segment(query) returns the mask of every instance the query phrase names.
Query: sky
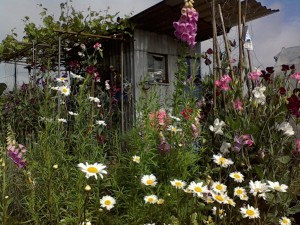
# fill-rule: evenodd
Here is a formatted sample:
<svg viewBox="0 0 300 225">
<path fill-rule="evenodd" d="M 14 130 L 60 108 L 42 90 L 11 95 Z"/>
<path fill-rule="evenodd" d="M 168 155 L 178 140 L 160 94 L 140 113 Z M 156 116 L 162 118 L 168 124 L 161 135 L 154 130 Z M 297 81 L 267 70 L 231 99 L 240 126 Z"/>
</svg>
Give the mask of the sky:
<svg viewBox="0 0 300 225">
<path fill-rule="evenodd" d="M 273 66 L 275 62 L 273 57 L 281 51 L 282 47 L 286 47 L 300 46 L 300 0 L 260 0 L 263 6 L 273 9 L 279 9 L 280 11 L 274 14 L 256 20 L 251 22 L 247 23 L 255 50 L 251 53 L 254 66 L 263 69 L 268 66 Z M 59 4 L 65 0 L 0 0 L 0 41 L 2 41 L 11 31 L 14 28 L 20 39 L 22 38 L 23 24 L 22 20 L 25 16 L 29 16 L 31 21 L 38 24 L 40 23 L 40 8 L 36 5 L 41 4 L 48 9 L 49 14 L 58 16 L 60 12 Z M 90 6 L 93 11 L 104 11 L 110 6 L 109 13 L 120 12 L 120 15 L 129 14 L 136 14 L 161 1 L 162 0 L 72 0 L 72 5 L 78 10 L 85 10 Z M 13 65 L 4 65 L 0 63 L 0 82 L 5 82 L 5 80 L 10 79 L 13 73 Z M 237 27 L 231 29 L 229 36 L 230 39 L 237 39 Z M 203 51 L 212 46 L 212 41 L 209 40 L 202 43 L 202 49 Z M 26 71 L 18 70 L 20 76 L 27 76 Z"/>
</svg>

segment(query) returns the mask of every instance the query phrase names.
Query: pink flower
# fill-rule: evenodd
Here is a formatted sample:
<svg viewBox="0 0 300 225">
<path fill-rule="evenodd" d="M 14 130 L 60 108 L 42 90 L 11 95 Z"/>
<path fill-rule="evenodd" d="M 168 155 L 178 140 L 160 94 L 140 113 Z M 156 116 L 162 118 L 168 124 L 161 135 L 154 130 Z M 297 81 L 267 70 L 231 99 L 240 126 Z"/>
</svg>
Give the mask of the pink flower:
<svg viewBox="0 0 300 225">
<path fill-rule="evenodd" d="M 243 109 L 243 102 L 239 100 L 241 99 L 236 99 L 234 102 L 234 108 L 238 111 L 242 111 Z"/>
<path fill-rule="evenodd" d="M 9 156 L 14 163 L 20 168 L 24 168 L 26 165 L 26 159 L 24 157 L 25 152 L 26 154 L 26 150 L 24 146 L 20 144 L 18 146 L 8 145 L 7 149 L 8 153 Z"/>
<path fill-rule="evenodd" d="M 154 113 L 152 112 L 148 114 L 149 116 L 151 126 L 152 125 L 154 125 L 154 122 L 157 121 L 159 125 L 165 125 L 166 122 L 169 123 L 169 119 L 165 110 L 166 109 L 160 109 L 159 111 Z"/>
<path fill-rule="evenodd" d="M 296 79 L 299 83 L 300 81 L 300 72 L 295 72 L 297 73 L 292 74 L 290 77 Z"/>
<path fill-rule="evenodd" d="M 95 43 L 93 47 L 95 48 L 93 49 L 99 50 L 100 49 L 102 45 L 101 44 L 97 42 L 98 43 Z"/>
<path fill-rule="evenodd" d="M 223 75 L 220 79 L 215 81 L 215 84 L 220 90 L 229 91 L 230 89 L 229 83 L 233 80 L 231 78 L 228 74 L 224 74 L 226 75 Z"/>
<path fill-rule="evenodd" d="M 197 126 L 194 124 L 190 125 L 192 126 L 192 129 L 194 138 L 197 138 L 199 134 Z"/>
<path fill-rule="evenodd" d="M 251 80 L 255 81 L 259 80 L 259 78 L 262 74 L 263 73 L 259 70 L 255 70 L 257 71 L 250 72 L 248 75 L 248 78 Z"/>
</svg>

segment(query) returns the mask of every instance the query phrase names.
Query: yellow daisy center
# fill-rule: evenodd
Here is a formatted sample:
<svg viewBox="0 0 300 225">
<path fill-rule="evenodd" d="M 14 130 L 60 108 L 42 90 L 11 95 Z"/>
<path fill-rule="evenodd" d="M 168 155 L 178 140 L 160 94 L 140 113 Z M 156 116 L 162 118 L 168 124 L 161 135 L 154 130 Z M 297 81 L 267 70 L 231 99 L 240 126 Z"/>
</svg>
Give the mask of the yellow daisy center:
<svg viewBox="0 0 300 225">
<path fill-rule="evenodd" d="M 152 185 L 154 183 L 153 180 L 147 180 L 146 182 L 148 185 Z"/>
<path fill-rule="evenodd" d="M 111 201 L 109 200 L 105 200 L 104 203 L 106 206 L 111 205 Z"/>
<path fill-rule="evenodd" d="M 148 199 L 149 202 L 154 202 L 154 198 L 150 197 Z"/>
<path fill-rule="evenodd" d="M 195 187 L 194 190 L 196 192 L 202 192 L 202 188 L 200 187 Z"/>
<path fill-rule="evenodd" d="M 215 199 L 222 202 L 224 200 L 222 196 L 221 195 L 217 195 L 216 194 Z"/>
<path fill-rule="evenodd" d="M 88 167 L 87 170 L 89 173 L 97 173 L 98 171 L 99 170 L 95 167 L 91 166 L 92 167 Z"/>
<path fill-rule="evenodd" d="M 288 224 L 289 221 L 288 220 L 284 218 L 282 221 L 283 222 L 281 223 Z"/>
<path fill-rule="evenodd" d="M 182 186 L 182 183 L 178 181 L 176 183 L 175 181 L 175 186 L 180 187 Z"/>
<path fill-rule="evenodd" d="M 176 127 L 172 127 L 172 132 L 177 132 L 177 128 Z"/>
<path fill-rule="evenodd" d="M 235 191 L 237 192 L 236 193 L 239 195 L 243 194 L 243 190 L 239 189 Z"/>
<path fill-rule="evenodd" d="M 216 185 L 216 189 L 221 191 L 222 189 L 223 191 L 223 186 L 221 184 L 217 184 L 219 185 Z"/>
<path fill-rule="evenodd" d="M 247 209 L 246 212 L 246 214 L 250 216 L 254 216 L 255 212 L 253 210 Z"/>
<path fill-rule="evenodd" d="M 234 174 L 234 178 L 239 179 L 242 177 L 238 174 Z"/>
<path fill-rule="evenodd" d="M 62 91 L 63 93 L 67 93 L 68 91 L 68 89 L 67 88 L 63 88 Z"/>
<path fill-rule="evenodd" d="M 220 165 L 225 164 L 226 160 L 226 158 L 221 157 L 219 160 L 219 163 L 222 164 Z"/>
</svg>

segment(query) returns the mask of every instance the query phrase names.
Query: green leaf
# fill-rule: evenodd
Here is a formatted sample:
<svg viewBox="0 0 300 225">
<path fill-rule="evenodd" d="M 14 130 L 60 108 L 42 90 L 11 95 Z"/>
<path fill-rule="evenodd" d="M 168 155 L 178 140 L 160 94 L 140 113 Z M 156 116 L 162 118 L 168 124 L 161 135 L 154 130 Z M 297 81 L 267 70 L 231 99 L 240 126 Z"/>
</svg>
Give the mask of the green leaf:
<svg viewBox="0 0 300 225">
<path fill-rule="evenodd" d="M 289 156 L 281 156 L 283 157 L 279 157 L 277 160 L 284 164 L 286 164 L 290 161 L 291 157 Z"/>
<path fill-rule="evenodd" d="M 262 165 L 257 165 L 259 166 L 255 166 L 255 171 L 260 178 L 263 179 L 264 175 L 264 170 Z"/>
<path fill-rule="evenodd" d="M 296 205 L 292 207 L 287 210 L 288 215 L 293 215 L 300 212 L 300 205 Z"/>
</svg>

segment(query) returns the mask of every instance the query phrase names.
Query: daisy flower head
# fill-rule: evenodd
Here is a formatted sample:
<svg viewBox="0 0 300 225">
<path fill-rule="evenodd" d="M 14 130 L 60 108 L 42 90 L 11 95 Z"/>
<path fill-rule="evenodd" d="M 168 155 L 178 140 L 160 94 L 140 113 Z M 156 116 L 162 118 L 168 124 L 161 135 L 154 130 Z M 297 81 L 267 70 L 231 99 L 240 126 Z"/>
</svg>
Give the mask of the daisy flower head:
<svg viewBox="0 0 300 225">
<path fill-rule="evenodd" d="M 65 83 L 63 82 L 67 81 L 67 78 L 63 77 L 58 77 L 60 78 L 55 78 L 56 81 L 61 83 Z"/>
<path fill-rule="evenodd" d="M 170 181 L 172 186 L 173 186 L 177 189 L 182 189 L 186 186 L 186 182 L 182 181 L 182 180 L 175 179 L 171 181 Z"/>
<path fill-rule="evenodd" d="M 191 190 L 193 191 L 191 192 L 199 197 L 203 197 L 203 194 L 208 192 L 208 189 L 206 185 L 203 185 L 203 182 L 199 182 L 197 183 L 193 181 L 192 181 L 188 187 L 188 188 L 186 189 Z"/>
<path fill-rule="evenodd" d="M 241 198 L 243 196 L 247 195 L 246 190 L 244 188 L 240 187 L 235 187 L 234 190 L 234 196 L 237 196 Z"/>
<path fill-rule="evenodd" d="M 156 179 L 156 177 L 152 174 L 148 175 L 144 175 L 141 179 L 141 181 L 144 185 L 149 186 L 155 186 L 157 184 Z"/>
<path fill-rule="evenodd" d="M 96 125 L 105 126 L 107 125 L 105 121 L 103 120 L 98 120 L 97 122 L 96 120 Z"/>
<path fill-rule="evenodd" d="M 179 128 L 178 128 L 175 126 L 169 125 L 171 126 L 168 126 L 167 130 L 168 130 L 174 133 L 180 132 L 183 130 Z"/>
<path fill-rule="evenodd" d="M 279 224 L 282 225 L 291 225 L 291 220 L 289 218 L 285 217 L 281 217 L 281 219 L 279 219 Z"/>
<path fill-rule="evenodd" d="M 216 193 L 223 193 L 227 191 L 227 186 L 219 182 L 214 182 L 212 185 L 212 190 Z"/>
<path fill-rule="evenodd" d="M 218 118 L 214 120 L 214 125 L 210 125 L 209 128 L 210 130 L 216 134 L 218 134 L 223 135 L 223 129 L 222 131 L 223 126 L 227 125 L 223 122 L 225 121 L 220 121 Z"/>
<path fill-rule="evenodd" d="M 234 203 L 234 200 L 228 197 L 226 203 L 234 207 L 235 207 L 236 203 L 235 201 Z"/>
<path fill-rule="evenodd" d="M 114 206 L 116 202 L 116 200 L 112 197 L 107 195 L 103 197 L 100 200 L 101 207 L 106 208 L 108 210 L 112 209 Z"/>
<path fill-rule="evenodd" d="M 67 123 L 67 120 L 63 118 L 58 118 L 58 122 Z"/>
<path fill-rule="evenodd" d="M 226 193 L 214 193 L 213 191 L 212 195 L 213 199 L 219 203 L 222 204 L 227 204 L 227 201 L 228 197 Z"/>
<path fill-rule="evenodd" d="M 144 199 L 145 203 L 147 203 L 154 204 L 158 202 L 158 197 L 155 195 L 147 195 L 149 196 L 145 196 Z"/>
<path fill-rule="evenodd" d="M 78 113 L 75 113 L 71 111 L 69 111 L 68 114 L 74 116 L 78 116 Z"/>
<path fill-rule="evenodd" d="M 140 163 L 140 157 L 135 155 L 133 156 L 132 157 L 132 161 L 136 163 Z"/>
<path fill-rule="evenodd" d="M 90 221 L 86 220 L 86 221 L 79 224 L 80 225 L 92 225 Z"/>
<path fill-rule="evenodd" d="M 99 175 L 103 180 L 103 174 L 107 174 L 107 171 L 105 170 L 103 170 L 107 167 L 101 163 L 88 164 L 87 161 L 84 165 L 84 163 L 79 163 L 78 166 L 80 170 L 86 174 L 86 177 L 87 179 L 93 176 L 94 176 L 96 180 L 98 178 L 97 175 Z"/>
<path fill-rule="evenodd" d="M 82 80 L 85 78 L 80 75 L 75 74 L 71 72 L 70 73 L 71 77 L 75 78 L 74 79 Z"/>
<path fill-rule="evenodd" d="M 254 196 L 259 195 L 257 196 L 265 198 L 265 193 L 269 191 L 268 186 L 266 183 L 262 183 L 261 181 L 257 181 L 253 182 L 252 179 L 249 183 L 250 189 L 250 194 L 251 192 Z"/>
<path fill-rule="evenodd" d="M 239 172 L 231 172 L 229 176 L 234 179 L 235 182 L 242 183 L 240 182 L 244 181 L 244 175 Z"/>
<path fill-rule="evenodd" d="M 270 189 L 272 189 L 279 192 L 287 192 L 288 186 L 284 184 L 279 184 L 279 183 L 278 181 L 274 182 L 270 181 L 267 181 L 269 185 L 268 185 Z"/>
<path fill-rule="evenodd" d="M 100 99 L 99 98 L 90 96 L 89 99 L 91 101 L 95 102 L 96 103 L 100 103 Z"/>
<path fill-rule="evenodd" d="M 233 161 L 231 159 L 227 159 L 225 158 L 220 154 L 216 155 L 213 155 L 213 160 L 216 164 L 221 166 L 222 167 L 227 168 L 228 166 L 233 164 Z"/>
<path fill-rule="evenodd" d="M 214 215 L 218 215 L 221 220 L 224 216 L 226 216 L 226 212 L 225 214 L 224 210 L 220 209 L 216 209 L 218 208 L 214 206 L 212 209 L 213 216 Z"/>
<path fill-rule="evenodd" d="M 174 121 L 180 122 L 182 120 L 180 118 L 173 116 L 170 114 L 169 115 L 170 118 L 176 120 Z"/>
<path fill-rule="evenodd" d="M 249 205 L 246 206 L 248 207 L 244 207 L 240 208 L 240 213 L 241 213 L 243 218 L 247 218 L 252 219 L 261 217 L 260 216 L 260 214 L 258 208 L 255 208 Z"/>
<path fill-rule="evenodd" d="M 66 96 L 69 96 L 71 91 L 70 92 L 70 88 L 66 86 L 62 86 L 58 88 L 60 89 L 59 90 L 61 93 L 62 94 Z"/>
</svg>

